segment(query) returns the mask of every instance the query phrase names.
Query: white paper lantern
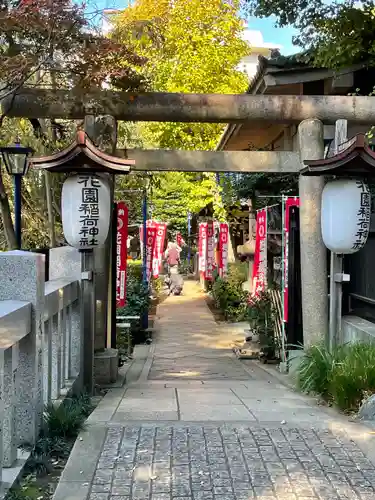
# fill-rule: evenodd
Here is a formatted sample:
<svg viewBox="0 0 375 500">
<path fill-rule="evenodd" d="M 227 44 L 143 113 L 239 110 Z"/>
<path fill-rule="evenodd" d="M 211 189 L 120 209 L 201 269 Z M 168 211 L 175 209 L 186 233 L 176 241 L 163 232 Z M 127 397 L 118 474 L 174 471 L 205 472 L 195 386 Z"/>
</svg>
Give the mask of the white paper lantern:
<svg viewBox="0 0 375 500">
<path fill-rule="evenodd" d="M 324 243 L 329 250 L 338 254 L 351 254 L 356 252 L 364 246 L 367 240 L 370 226 L 371 210 L 371 198 L 369 187 L 363 181 L 359 180 L 340 179 L 327 183 L 323 189 L 321 218 L 322 236 Z"/>
<path fill-rule="evenodd" d="M 72 176 L 65 180 L 62 190 L 62 220 L 64 236 L 69 245 L 82 250 L 103 246 L 108 236 L 111 216 L 111 193 L 109 183 L 104 179 L 92 174 L 81 174 Z"/>
</svg>

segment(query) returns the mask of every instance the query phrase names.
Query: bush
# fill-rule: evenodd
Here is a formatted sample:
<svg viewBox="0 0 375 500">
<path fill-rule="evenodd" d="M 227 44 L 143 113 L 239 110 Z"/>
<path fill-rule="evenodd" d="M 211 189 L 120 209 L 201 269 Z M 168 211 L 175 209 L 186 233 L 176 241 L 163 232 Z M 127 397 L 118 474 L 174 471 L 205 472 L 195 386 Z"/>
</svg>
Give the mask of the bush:
<svg viewBox="0 0 375 500">
<path fill-rule="evenodd" d="M 325 345 L 321 344 L 308 348 L 300 363 L 297 373 L 297 382 L 300 389 L 305 392 L 318 394 L 338 407 L 342 410 L 349 411 L 357 410 L 366 395 L 375 393 L 375 345 L 358 342 L 337 347 L 330 352 Z"/>
<path fill-rule="evenodd" d="M 236 262 L 234 263 L 229 263 L 228 266 L 227 281 L 236 286 L 241 286 L 248 278 L 248 272 L 249 274 L 248 265 L 246 262 Z"/>
<path fill-rule="evenodd" d="M 305 352 L 299 364 L 297 372 L 297 384 L 302 392 L 319 394 L 325 398 L 330 399 L 330 387 L 333 368 L 336 363 L 340 362 L 344 355 L 345 346 L 339 347 L 330 352 L 324 343 L 309 347 Z"/>
<path fill-rule="evenodd" d="M 24 443 L 22 447 L 27 451 L 31 451 L 31 455 L 25 468 L 26 472 L 41 474 L 42 473 L 50 473 L 53 469 L 52 460 L 66 459 L 69 455 L 75 439 L 80 432 L 85 429 L 85 421 L 93 409 L 89 396 L 85 395 L 65 399 L 59 406 L 51 404 L 47 405 L 44 410 L 42 427 L 39 438 L 34 446 Z"/>
<path fill-rule="evenodd" d="M 277 349 L 280 347 L 275 336 L 275 330 L 277 318 L 277 312 L 272 302 L 270 291 L 267 290 L 259 293 L 256 297 L 252 297 L 249 303 L 248 314 L 249 326 L 253 333 L 259 336 L 259 341 L 263 356 L 269 359 L 275 358 Z"/>
<path fill-rule="evenodd" d="M 352 411 L 358 409 L 363 399 L 369 393 L 375 393 L 375 345 L 364 343 L 357 343 L 353 345 L 347 345 L 344 352 L 345 354 L 340 362 L 335 364 L 331 376 L 331 393 L 334 403 L 341 409 Z"/>
<path fill-rule="evenodd" d="M 233 321 L 243 321 L 246 317 L 248 304 L 248 293 L 242 290 L 242 282 L 240 283 L 233 280 L 229 280 L 218 277 L 213 283 L 211 292 L 216 308 L 223 312 L 226 320 Z"/>
</svg>

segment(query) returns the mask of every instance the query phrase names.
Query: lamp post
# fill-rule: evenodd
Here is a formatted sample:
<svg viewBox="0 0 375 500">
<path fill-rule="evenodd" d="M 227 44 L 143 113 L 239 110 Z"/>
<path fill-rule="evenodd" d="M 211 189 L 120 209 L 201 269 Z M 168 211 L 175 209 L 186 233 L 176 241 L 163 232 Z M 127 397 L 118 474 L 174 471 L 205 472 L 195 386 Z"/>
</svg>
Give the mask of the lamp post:
<svg viewBox="0 0 375 500">
<path fill-rule="evenodd" d="M 29 166 L 29 157 L 33 150 L 31 147 L 22 147 L 17 140 L 15 146 L 5 147 L 0 148 L 3 162 L 9 175 L 13 176 L 14 182 L 14 201 L 15 223 L 15 231 L 17 246 L 19 250 L 21 247 L 21 197 L 22 177 L 27 173 Z"/>
</svg>

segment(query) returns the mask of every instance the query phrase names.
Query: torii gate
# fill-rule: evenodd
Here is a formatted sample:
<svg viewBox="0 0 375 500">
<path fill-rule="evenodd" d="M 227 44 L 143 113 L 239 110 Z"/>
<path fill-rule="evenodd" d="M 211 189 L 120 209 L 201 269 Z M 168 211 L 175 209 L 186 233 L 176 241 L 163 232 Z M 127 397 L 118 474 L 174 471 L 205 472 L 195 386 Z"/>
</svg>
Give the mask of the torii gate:
<svg viewBox="0 0 375 500">
<path fill-rule="evenodd" d="M 249 152 L 133 151 L 129 153 L 137 162 L 137 170 L 200 171 L 292 173 L 300 172 L 304 160 L 318 160 L 324 157 L 323 124 L 331 124 L 342 118 L 351 123 L 370 125 L 375 123 L 374 97 L 340 96 L 291 96 L 195 94 L 135 93 L 104 91 L 98 90 L 84 94 L 65 90 L 21 89 L 2 103 L 9 117 L 19 117 L 81 119 L 87 117 L 108 116 L 114 120 L 235 123 L 269 121 L 298 124 L 299 152 Z M 320 216 L 321 196 L 325 178 L 300 176 L 299 189 L 301 204 L 300 219 L 302 295 L 304 340 L 306 345 L 313 343 L 327 333 L 328 317 L 328 304 L 326 250 L 321 239 Z M 88 133 L 95 140 L 94 134 Z"/>
</svg>

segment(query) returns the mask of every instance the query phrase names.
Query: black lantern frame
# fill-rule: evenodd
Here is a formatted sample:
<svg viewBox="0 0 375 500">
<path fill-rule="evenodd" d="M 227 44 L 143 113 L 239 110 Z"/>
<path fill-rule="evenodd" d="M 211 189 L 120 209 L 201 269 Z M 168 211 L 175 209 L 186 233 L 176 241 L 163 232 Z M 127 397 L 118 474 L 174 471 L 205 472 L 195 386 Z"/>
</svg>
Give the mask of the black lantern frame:
<svg viewBox="0 0 375 500">
<path fill-rule="evenodd" d="M 20 175 L 22 176 L 26 175 L 29 167 L 29 156 L 33 153 L 33 149 L 29 147 L 25 147 L 20 145 L 16 145 L 14 146 L 0 147 L 0 151 L 2 156 L 2 159 L 8 174 L 12 176 L 16 175 Z"/>
</svg>

